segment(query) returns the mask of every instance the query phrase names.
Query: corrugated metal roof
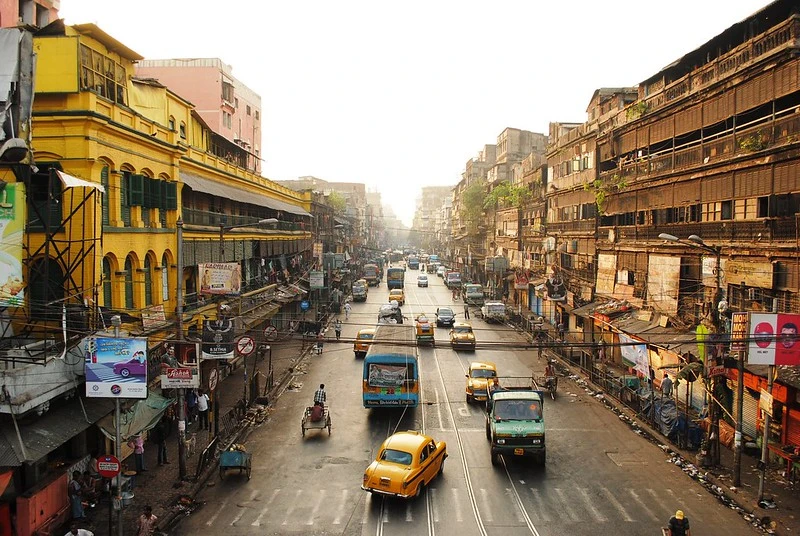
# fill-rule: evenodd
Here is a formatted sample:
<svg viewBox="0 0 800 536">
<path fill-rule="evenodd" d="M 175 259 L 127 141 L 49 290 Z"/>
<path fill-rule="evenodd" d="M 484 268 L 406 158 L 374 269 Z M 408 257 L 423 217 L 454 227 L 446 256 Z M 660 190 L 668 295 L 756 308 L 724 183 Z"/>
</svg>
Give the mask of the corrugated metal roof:
<svg viewBox="0 0 800 536">
<path fill-rule="evenodd" d="M 237 200 L 259 206 L 264 206 L 274 210 L 286 212 L 297 215 L 308 216 L 312 215 L 301 207 L 261 194 L 231 185 L 225 184 L 208 178 L 202 177 L 186 172 L 180 172 L 180 178 L 182 182 L 194 190 L 224 198 Z"/>
<path fill-rule="evenodd" d="M 33 462 L 42 458 L 87 428 L 112 411 L 114 407 L 113 401 L 108 399 L 83 399 L 86 415 L 81 406 L 81 400 L 74 398 L 65 402 L 52 403 L 50 410 L 40 417 L 29 417 L 18 421 L 24 447 L 24 454 L 11 419 L 5 420 L 0 425 L 0 466 L 15 467 L 26 461 Z"/>
</svg>

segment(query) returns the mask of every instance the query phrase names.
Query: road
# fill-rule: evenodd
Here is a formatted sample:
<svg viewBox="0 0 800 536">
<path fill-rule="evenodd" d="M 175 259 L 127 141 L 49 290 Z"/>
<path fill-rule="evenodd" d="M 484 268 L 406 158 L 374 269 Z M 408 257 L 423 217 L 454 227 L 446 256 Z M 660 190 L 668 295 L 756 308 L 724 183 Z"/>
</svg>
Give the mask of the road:
<svg viewBox="0 0 800 536">
<path fill-rule="evenodd" d="M 198 498 L 207 504 L 180 524 L 177 534 L 320 534 L 343 535 L 486 535 L 656 535 L 676 509 L 681 508 L 690 519 L 694 535 L 757 534 L 737 513 L 723 506 L 667 459 L 659 447 L 634 433 L 617 416 L 567 378 L 560 378 L 558 400 L 545 402 L 547 467 L 537 468 L 531 460 L 506 459 L 498 468 L 491 465 L 482 406 L 465 403 L 465 372 L 471 360 L 494 360 L 501 376 L 543 375 L 544 362 L 538 362 L 534 351 L 480 348 L 480 342 L 521 342 L 523 337 L 506 326 L 488 325 L 472 316 L 479 348 L 476 353 L 450 350 L 447 328 L 436 328 L 436 348 L 419 348 L 424 404 L 413 410 L 365 410 L 361 404 L 361 359 L 354 359 L 351 342 L 358 329 L 375 323 L 378 306 L 387 299 L 386 285 L 370 289 L 367 302 L 354 304 L 350 320 L 344 326 L 342 343 L 326 343 L 323 355 L 310 357 L 307 373 L 295 377 L 302 389 L 285 391 L 277 401 L 271 420 L 251 434 L 246 445 L 253 454 L 253 477 L 250 481 L 233 473 L 205 488 Z M 363 472 L 388 434 L 405 429 L 417 429 L 446 442 L 449 455 L 443 475 L 432 482 L 418 501 L 398 501 L 370 495 L 360 489 Z M 406 301 L 403 312 L 410 320 L 422 311 L 432 316 L 437 306 L 453 304 L 441 278 L 429 274 L 430 288 L 416 287 L 417 270 L 406 273 Z M 332 417 L 332 433 L 314 430 L 301 435 L 301 417 L 319 383 L 325 383 Z M 457 320 L 463 320 L 463 304 L 456 302 Z"/>
</svg>

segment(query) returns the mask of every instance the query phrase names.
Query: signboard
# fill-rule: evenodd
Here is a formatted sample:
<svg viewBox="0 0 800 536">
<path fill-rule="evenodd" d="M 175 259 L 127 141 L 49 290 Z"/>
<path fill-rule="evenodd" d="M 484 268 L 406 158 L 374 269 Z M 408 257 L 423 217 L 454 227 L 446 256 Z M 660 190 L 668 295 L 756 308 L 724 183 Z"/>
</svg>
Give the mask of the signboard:
<svg viewBox="0 0 800 536">
<path fill-rule="evenodd" d="M 800 324 L 800 314 L 776 314 L 750 313 L 748 364 L 782 365 L 800 365 L 800 341 L 798 335 Z"/>
<path fill-rule="evenodd" d="M 300 302 L 300 307 L 302 311 L 306 311 L 309 310 L 310 306 L 310 302 L 308 300 L 304 300 Z"/>
<path fill-rule="evenodd" d="M 737 286 L 743 282 L 747 286 L 767 288 L 772 288 L 773 284 L 773 273 L 774 269 L 772 263 L 768 262 L 754 262 L 750 260 L 742 260 L 730 259 L 726 262 L 724 273 L 726 282 Z"/>
<path fill-rule="evenodd" d="M 514 286 L 515 290 L 528 290 L 529 282 L 528 274 L 525 271 L 519 270 L 515 273 L 515 284 Z"/>
<path fill-rule="evenodd" d="M 232 320 L 222 318 L 217 320 L 203 320 L 202 349 L 201 357 L 204 359 L 229 359 L 234 357 L 234 328 Z"/>
<path fill-rule="evenodd" d="M 127 337 L 123 338 L 97 337 L 91 337 L 86 339 L 85 362 L 86 397 L 125 398 L 146 399 L 148 394 L 147 383 L 147 339 Z"/>
<path fill-rule="evenodd" d="M 100 476 L 106 478 L 114 478 L 119 474 L 121 467 L 119 460 L 114 456 L 108 455 L 104 455 L 97 458 L 95 469 Z"/>
<path fill-rule="evenodd" d="M 255 348 L 255 342 L 253 338 L 248 336 L 242 336 L 236 343 L 237 352 L 241 355 L 245 356 L 249 356 L 254 352 Z"/>
<path fill-rule="evenodd" d="M 319 290 L 324 288 L 324 271 L 310 271 L 309 276 L 310 290 Z"/>
<path fill-rule="evenodd" d="M 702 256 L 702 281 L 703 285 L 712 288 L 716 288 L 717 282 L 717 257 L 713 255 L 709 256 Z M 725 277 L 725 271 L 727 259 L 723 258 L 719 258 L 720 268 L 720 285 L 724 287 Z"/>
<path fill-rule="evenodd" d="M 312 254 L 319 264 L 322 265 L 323 253 L 323 242 L 314 242 L 312 248 Z"/>
<path fill-rule="evenodd" d="M 732 352 L 741 352 L 747 350 L 748 326 L 748 313 L 744 312 L 732 312 L 731 327 L 731 334 L 730 336 L 731 344 L 730 348 Z"/>
<path fill-rule="evenodd" d="M 761 389 L 760 393 L 759 406 L 761 410 L 772 417 L 773 415 L 773 396 L 766 389 Z"/>
<path fill-rule="evenodd" d="M 708 377 L 721 376 L 726 376 L 728 372 L 727 368 L 723 366 L 711 366 L 708 370 Z"/>
<path fill-rule="evenodd" d="M 146 330 L 156 327 L 162 324 L 166 323 L 166 318 L 163 303 L 149 308 L 146 308 L 141 311 L 143 328 Z"/>
<path fill-rule="evenodd" d="M 189 364 L 194 366 L 176 368 L 168 367 L 162 369 L 161 380 L 161 389 L 178 388 L 196 388 L 200 387 L 200 380 L 199 369 L 196 364 Z"/>
<path fill-rule="evenodd" d="M 650 368 L 649 357 L 646 344 L 635 344 L 641 342 L 620 332 L 618 335 L 620 342 L 620 350 L 624 362 L 627 362 L 628 365 L 634 367 L 636 371 L 648 378 L 650 377 Z"/>
<path fill-rule="evenodd" d="M 241 285 L 241 266 L 237 263 L 199 263 L 198 268 L 200 279 L 200 294 L 237 295 L 240 293 Z"/>
<path fill-rule="evenodd" d="M 214 391 L 217 385 L 219 376 L 216 368 L 209 370 L 208 381 L 208 387 L 210 391 Z"/>
<path fill-rule="evenodd" d="M 23 305 L 24 295 L 24 288 L 22 268 L 24 215 L 25 201 L 24 184 L 20 183 L 5 184 L 0 197 L 0 307 L 18 307 Z"/>
<path fill-rule="evenodd" d="M 567 289 L 560 271 L 554 270 L 545 282 L 545 287 L 547 291 L 547 300 L 554 301 L 562 302 L 566 300 L 566 293 Z"/>
</svg>

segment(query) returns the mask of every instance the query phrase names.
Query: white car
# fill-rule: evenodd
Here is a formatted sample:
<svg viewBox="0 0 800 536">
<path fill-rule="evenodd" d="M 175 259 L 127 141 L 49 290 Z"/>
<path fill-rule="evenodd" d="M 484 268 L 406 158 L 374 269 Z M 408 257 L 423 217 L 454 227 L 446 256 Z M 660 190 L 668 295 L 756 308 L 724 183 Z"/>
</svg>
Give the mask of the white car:
<svg viewBox="0 0 800 536">
<path fill-rule="evenodd" d="M 421 274 L 417 276 L 417 281 L 418 287 L 428 287 L 428 280 L 427 275 L 426 275 Z"/>
<path fill-rule="evenodd" d="M 441 277 L 443 278 L 446 271 L 446 267 L 442 265 L 443 266 L 439 266 L 437 270 L 437 276 Z"/>
</svg>

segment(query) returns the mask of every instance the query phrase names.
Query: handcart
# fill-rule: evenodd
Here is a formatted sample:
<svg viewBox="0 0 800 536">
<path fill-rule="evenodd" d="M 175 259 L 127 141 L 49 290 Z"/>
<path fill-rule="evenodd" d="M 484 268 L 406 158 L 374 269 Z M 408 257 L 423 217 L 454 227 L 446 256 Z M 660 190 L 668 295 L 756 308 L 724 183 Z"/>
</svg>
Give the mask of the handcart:
<svg viewBox="0 0 800 536">
<path fill-rule="evenodd" d="M 246 452 L 243 446 L 239 445 L 235 445 L 220 453 L 219 468 L 220 478 L 222 479 L 226 471 L 230 469 L 239 469 L 239 474 L 246 473 L 248 480 L 251 478 L 251 453 Z"/>
<path fill-rule="evenodd" d="M 312 416 L 313 406 L 306 407 L 306 408 L 301 421 L 301 431 L 303 436 L 305 436 L 306 430 L 316 429 L 321 430 L 327 428 L 330 436 L 331 433 L 331 420 L 328 406 L 324 408 L 322 417 L 317 421 L 312 420 Z"/>
</svg>

